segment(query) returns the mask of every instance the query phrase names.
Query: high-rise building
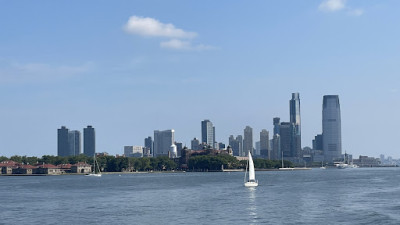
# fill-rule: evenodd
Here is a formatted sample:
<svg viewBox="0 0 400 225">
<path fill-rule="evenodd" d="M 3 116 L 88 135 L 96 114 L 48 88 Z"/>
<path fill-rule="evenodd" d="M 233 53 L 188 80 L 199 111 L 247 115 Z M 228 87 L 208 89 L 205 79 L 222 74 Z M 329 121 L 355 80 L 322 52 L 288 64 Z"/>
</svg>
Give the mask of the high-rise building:
<svg viewBox="0 0 400 225">
<path fill-rule="evenodd" d="M 64 126 L 61 127 L 61 128 L 57 130 L 57 151 L 57 155 L 60 156 L 70 156 L 69 137 L 69 129 Z"/>
<path fill-rule="evenodd" d="M 87 127 L 83 129 L 84 143 L 84 154 L 87 156 L 93 157 L 96 151 L 95 142 L 95 130 L 92 126 L 88 125 Z"/>
<path fill-rule="evenodd" d="M 191 140 L 191 149 L 194 150 L 201 150 L 200 146 L 200 142 L 197 138 L 193 138 L 195 139 Z"/>
<path fill-rule="evenodd" d="M 77 155 L 81 154 L 81 135 L 79 131 L 75 130 L 68 132 L 68 139 L 69 145 L 70 151 L 69 149 L 69 154 L 73 156 L 77 156 Z"/>
<path fill-rule="evenodd" d="M 202 144 L 203 143 L 205 143 L 213 148 L 214 146 L 215 141 L 215 137 L 214 133 L 215 129 L 213 126 L 212 122 L 209 120 L 205 120 L 201 122 Z"/>
<path fill-rule="evenodd" d="M 273 127 L 274 125 L 273 132 L 274 130 L 273 134 L 276 135 L 274 134 L 279 134 L 280 132 L 280 119 L 279 117 L 275 117 L 274 119 L 273 117 Z"/>
<path fill-rule="evenodd" d="M 338 95 L 324 95 L 323 98 L 322 121 L 322 128 L 323 134 L 322 132 L 323 142 L 323 149 L 325 161 L 332 162 L 333 160 L 341 158 L 342 151 L 341 130 L 341 119 L 339 98 Z"/>
<path fill-rule="evenodd" d="M 322 134 L 317 134 L 319 135 L 316 135 L 313 141 L 313 150 L 323 150 L 323 139 Z"/>
<path fill-rule="evenodd" d="M 299 93 L 292 93 L 292 98 L 289 102 L 290 106 L 290 122 L 292 125 L 294 129 L 294 133 L 292 139 L 292 157 L 300 157 L 301 151 L 302 150 L 301 145 L 301 126 L 300 105 L 300 100 Z"/>
<path fill-rule="evenodd" d="M 267 130 L 263 129 L 260 133 L 260 154 L 263 158 L 267 158 L 270 159 L 270 155 L 269 138 L 269 132 Z"/>
<path fill-rule="evenodd" d="M 251 127 L 250 126 L 246 126 L 244 130 L 243 148 L 243 152 L 245 156 L 247 156 L 249 151 L 250 151 L 252 155 L 254 155 L 253 148 L 253 131 Z"/>
<path fill-rule="evenodd" d="M 236 138 L 237 144 L 238 144 L 238 148 L 239 156 L 245 156 L 245 154 L 243 148 L 243 137 L 242 135 L 238 135 Z"/>
<path fill-rule="evenodd" d="M 168 156 L 168 152 L 170 151 L 170 147 L 174 144 L 174 130 L 167 130 L 163 131 L 155 130 L 154 133 L 154 157 L 161 156 Z"/>
<path fill-rule="evenodd" d="M 290 101 L 290 123 L 293 123 L 296 127 L 296 133 L 297 135 L 301 135 L 301 131 L 300 124 L 301 126 L 300 108 L 300 102 L 299 93 L 292 93 L 292 98 Z"/>
<path fill-rule="evenodd" d="M 145 152 L 149 152 L 149 155 L 152 155 L 153 153 L 153 141 L 151 136 L 150 136 L 146 138 L 145 137 L 144 143 L 144 147 L 146 148 Z"/>
<path fill-rule="evenodd" d="M 282 156 L 281 151 L 280 135 L 279 134 L 275 134 L 273 137 L 272 142 L 273 143 L 272 146 L 273 146 L 272 148 L 273 150 L 272 159 L 278 160 L 281 159 Z"/>
<path fill-rule="evenodd" d="M 234 156 L 242 156 L 243 148 L 243 137 L 240 135 L 238 135 L 235 139 L 233 135 L 230 135 L 229 140 L 229 145 L 231 148 Z"/>
<path fill-rule="evenodd" d="M 292 124 L 288 122 L 281 122 L 280 127 L 280 149 L 283 154 L 284 157 L 293 157 L 292 148 L 292 139 L 294 135 L 294 132 Z"/>
<path fill-rule="evenodd" d="M 125 157 L 136 157 L 138 158 L 143 157 L 143 148 L 145 147 L 141 146 L 124 146 L 124 153 Z"/>
</svg>

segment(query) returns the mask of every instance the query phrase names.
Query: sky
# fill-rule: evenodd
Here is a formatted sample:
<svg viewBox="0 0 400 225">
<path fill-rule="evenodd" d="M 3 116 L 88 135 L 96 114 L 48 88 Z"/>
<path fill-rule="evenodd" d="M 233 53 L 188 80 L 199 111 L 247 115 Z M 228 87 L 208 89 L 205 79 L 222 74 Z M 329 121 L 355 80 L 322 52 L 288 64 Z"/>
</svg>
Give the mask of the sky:
<svg viewBox="0 0 400 225">
<path fill-rule="evenodd" d="M 381 154 L 400 159 L 400 148 L 398 144 L 400 119 L 400 42 L 399 15 L 400 0 L 367 0 L 243 1 L 213 0 L 161 1 L 144 0 L 140 1 L 106 1 L 100 0 L 74 1 L 10 1 L 0 0 L 0 151 L 1 156 L 21 155 L 34 156 L 57 155 L 57 129 L 62 126 L 83 132 L 84 127 L 91 124 L 96 130 L 96 151 L 123 155 L 123 145 L 144 145 L 144 137 L 153 136 L 154 130 L 175 129 L 175 140 L 189 146 L 191 138 L 201 138 L 201 120 L 210 119 L 216 128 L 216 140 L 228 144 L 229 135 L 240 135 L 247 125 L 252 127 L 255 142 L 259 140 L 259 131 L 266 129 L 272 133 L 272 119 L 279 116 L 282 121 L 289 121 L 289 101 L 293 92 L 300 92 L 301 105 L 302 147 L 311 146 L 313 137 L 322 132 L 322 100 L 324 95 L 339 95 L 341 107 L 343 150 L 357 158 L 360 154 L 377 157 Z"/>
</svg>

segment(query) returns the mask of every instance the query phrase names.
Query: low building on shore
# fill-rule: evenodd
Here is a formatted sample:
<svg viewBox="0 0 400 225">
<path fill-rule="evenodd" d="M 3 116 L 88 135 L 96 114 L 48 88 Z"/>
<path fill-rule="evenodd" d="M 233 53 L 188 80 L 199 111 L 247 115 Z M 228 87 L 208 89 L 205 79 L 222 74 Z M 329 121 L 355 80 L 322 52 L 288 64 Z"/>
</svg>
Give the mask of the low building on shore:
<svg viewBox="0 0 400 225">
<path fill-rule="evenodd" d="M 381 162 L 379 158 L 370 157 L 366 156 L 361 156 L 360 154 L 359 159 L 355 159 L 354 158 L 353 163 L 359 166 L 360 167 L 377 167 L 381 166 Z"/>
<path fill-rule="evenodd" d="M 29 175 L 33 174 L 34 169 L 38 168 L 36 166 L 28 165 L 21 165 L 16 168 L 13 168 L 12 170 L 12 174 L 25 174 Z"/>
<path fill-rule="evenodd" d="M 92 172 L 92 168 L 91 165 L 88 164 L 83 162 L 78 162 L 80 163 L 77 163 L 71 166 L 71 173 L 83 174 L 87 174 Z"/>
<path fill-rule="evenodd" d="M 62 174 L 61 169 L 54 165 L 50 164 L 42 164 L 44 165 L 40 165 L 36 168 L 33 171 L 34 174 L 38 174 L 53 175 L 58 175 Z"/>
<path fill-rule="evenodd" d="M 19 164 L 19 163 L 16 162 L 11 160 L 6 160 L 8 161 L 4 161 L 0 162 L 0 174 L 11 174 L 13 173 L 13 169 L 14 169 L 18 168 Z"/>
</svg>

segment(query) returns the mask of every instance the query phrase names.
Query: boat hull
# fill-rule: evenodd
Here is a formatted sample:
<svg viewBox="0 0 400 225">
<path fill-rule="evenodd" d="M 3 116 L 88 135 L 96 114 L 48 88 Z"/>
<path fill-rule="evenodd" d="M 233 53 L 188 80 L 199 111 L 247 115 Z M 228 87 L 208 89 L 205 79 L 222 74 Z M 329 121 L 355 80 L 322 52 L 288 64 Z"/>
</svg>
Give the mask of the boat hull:
<svg viewBox="0 0 400 225">
<path fill-rule="evenodd" d="M 248 187 L 257 187 L 258 186 L 258 182 L 247 182 L 243 184 L 245 185 L 243 186 Z"/>
<path fill-rule="evenodd" d="M 85 176 L 96 177 L 100 177 L 103 175 L 99 174 L 87 174 Z"/>
</svg>

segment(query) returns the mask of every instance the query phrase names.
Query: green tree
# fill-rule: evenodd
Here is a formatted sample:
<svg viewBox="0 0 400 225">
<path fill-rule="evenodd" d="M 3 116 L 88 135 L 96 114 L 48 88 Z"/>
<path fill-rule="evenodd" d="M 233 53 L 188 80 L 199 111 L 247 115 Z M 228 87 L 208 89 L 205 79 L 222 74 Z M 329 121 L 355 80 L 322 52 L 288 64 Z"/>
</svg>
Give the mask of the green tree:
<svg viewBox="0 0 400 225">
<path fill-rule="evenodd" d="M 8 161 L 9 159 L 8 158 L 4 156 L 0 156 L 0 162 L 4 161 Z"/>
<path fill-rule="evenodd" d="M 15 156 L 11 156 L 10 159 L 12 161 L 19 162 L 17 163 L 22 163 L 22 157 L 21 156 L 13 155 Z"/>
</svg>

